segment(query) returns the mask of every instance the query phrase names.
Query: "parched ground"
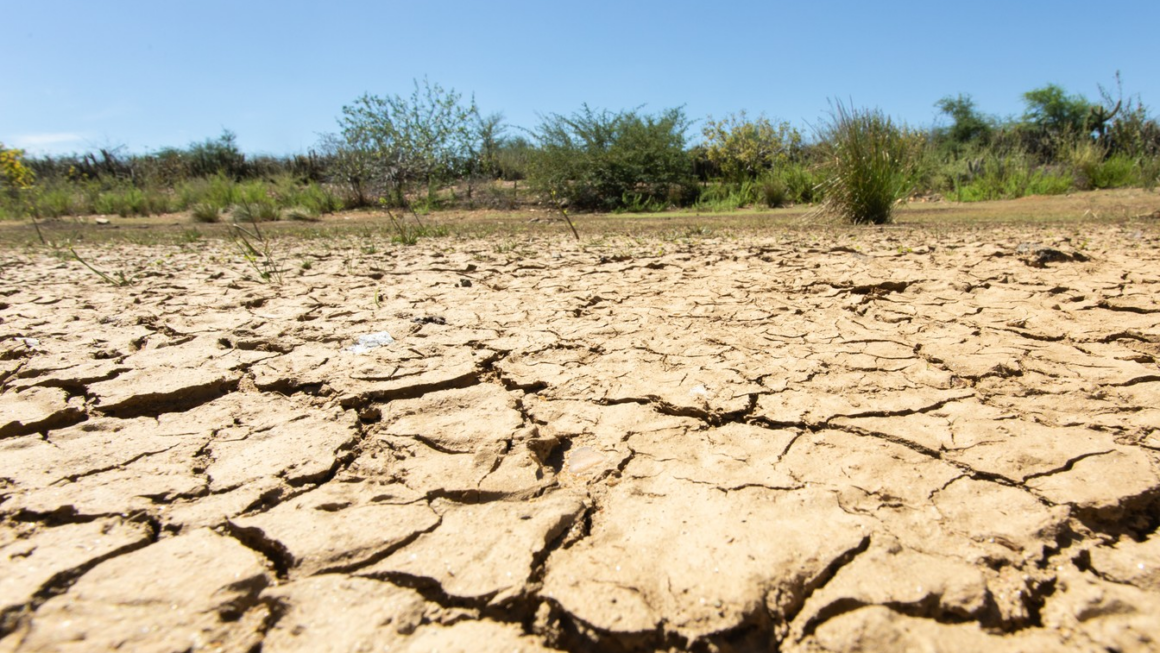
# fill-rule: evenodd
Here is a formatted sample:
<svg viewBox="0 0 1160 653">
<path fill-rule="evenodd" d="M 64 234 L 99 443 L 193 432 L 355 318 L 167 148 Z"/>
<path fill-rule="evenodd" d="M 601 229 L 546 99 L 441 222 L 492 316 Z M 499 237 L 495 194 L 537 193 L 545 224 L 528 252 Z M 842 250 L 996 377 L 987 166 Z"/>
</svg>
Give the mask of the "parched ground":
<svg viewBox="0 0 1160 653">
<path fill-rule="evenodd" d="M 128 271 L 138 282 L 122 289 L 42 248 L 0 251 L 0 651 L 338 651 L 405 650 L 1156 651 L 1160 637 L 1160 226 L 1141 222 L 1066 227 L 912 228 L 781 232 L 762 236 L 609 238 L 578 245 L 562 237 L 426 240 L 411 248 L 356 240 L 275 241 L 285 283 L 261 284 L 227 242 L 88 248 L 83 255 L 97 269 Z M 361 337 L 386 332 L 394 342 L 358 345 Z"/>
</svg>

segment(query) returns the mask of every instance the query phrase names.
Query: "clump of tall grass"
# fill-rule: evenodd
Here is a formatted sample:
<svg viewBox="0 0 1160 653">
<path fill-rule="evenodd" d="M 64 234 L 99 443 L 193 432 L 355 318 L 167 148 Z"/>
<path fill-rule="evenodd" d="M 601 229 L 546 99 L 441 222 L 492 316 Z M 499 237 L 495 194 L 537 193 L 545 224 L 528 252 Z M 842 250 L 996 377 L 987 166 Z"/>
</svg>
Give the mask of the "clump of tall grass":
<svg viewBox="0 0 1160 653">
<path fill-rule="evenodd" d="M 212 206 L 222 212 L 239 201 L 238 183 L 222 174 L 207 177 L 190 179 L 179 183 L 175 189 L 177 204 L 180 208 L 189 209 L 198 204 Z"/>
<path fill-rule="evenodd" d="M 291 176 L 284 175 L 271 180 L 268 189 L 269 194 L 273 196 L 278 205 L 284 208 L 299 207 L 306 209 L 317 215 L 336 212 L 344 209 L 344 203 L 340 197 L 329 189 L 314 182 L 304 182 Z"/>
<path fill-rule="evenodd" d="M 235 210 L 235 221 L 230 224 L 230 238 L 238 249 L 244 259 L 257 274 L 259 280 L 265 283 L 282 283 L 282 267 L 275 257 L 272 243 L 259 226 L 258 220 L 253 213 L 247 214 L 240 214 Z M 244 219 L 250 222 L 250 228 L 245 227 L 239 222 Z"/>
<path fill-rule="evenodd" d="M 155 189 L 141 189 L 130 185 L 126 185 L 101 192 L 95 199 L 92 206 L 94 212 L 101 214 L 116 214 L 122 217 L 139 216 L 144 216 L 167 213 L 171 211 L 171 201 L 169 196 L 161 190 Z"/>
<path fill-rule="evenodd" d="M 908 195 L 915 182 L 915 165 L 924 139 L 899 126 L 879 110 L 854 109 L 837 102 L 829 122 L 820 131 L 824 175 L 825 209 L 854 224 L 883 224 L 891 221 L 895 203 Z"/>
<path fill-rule="evenodd" d="M 249 201 L 244 200 L 233 207 L 232 214 L 236 222 L 251 222 L 278 221 L 281 217 L 281 211 L 275 203 L 269 199 Z"/>
<path fill-rule="evenodd" d="M 221 211 L 219 207 L 211 203 L 205 202 L 200 202 L 190 207 L 191 218 L 194 222 L 203 223 L 218 223 L 221 219 Z"/>
<path fill-rule="evenodd" d="M 320 220 L 321 215 L 316 208 L 308 206 L 294 206 L 285 210 L 283 215 L 287 220 L 294 221 L 312 222 Z"/>
<path fill-rule="evenodd" d="M 30 189 L 28 196 L 31 213 L 37 218 L 54 218 L 93 212 L 89 210 L 90 206 L 83 194 L 76 193 L 74 189 L 67 185 L 56 183 L 43 187 Z"/>
<path fill-rule="evenodd" d="M 1093 139 L 1081 137 L 1063 149 L 1063 160 L 1071 168 L 1075 181 L 1076 187 L 1082 190 L 1116 188 L 1145 184 L 1139 161 L 1123 153 L 1110 153 L 1107 147 Z"/>
</svg>

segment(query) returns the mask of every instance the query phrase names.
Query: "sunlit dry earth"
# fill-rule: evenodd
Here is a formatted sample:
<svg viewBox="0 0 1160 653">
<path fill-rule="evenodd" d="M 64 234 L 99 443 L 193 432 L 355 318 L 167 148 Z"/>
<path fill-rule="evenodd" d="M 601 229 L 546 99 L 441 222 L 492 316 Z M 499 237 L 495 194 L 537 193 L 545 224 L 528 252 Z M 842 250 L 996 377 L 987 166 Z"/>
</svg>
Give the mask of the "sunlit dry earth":
<svg viewBox="0 0 1160 653">
<path fill-rule="evenodd" d="M 1156 650 L 1160 642 L 1160 224 L 1147 218 L 1098 223 L 1091 217 L 1059 225 L 939 225 L 746 231 L 680 226 L 627 237 L 605 233 L 576 244 L 558 223 L 528 234 L 433 238 L 405 248 L 377 232 L 273 241 L 283 283 L 264 283 L 228 240 L 190 238 L 186 245 L 90 245 L 77 250 L 95 269 L 135 279 L 121 288 L 42 246 L 0 251 L 0 650 L 506 650 Z"/>
</svg>

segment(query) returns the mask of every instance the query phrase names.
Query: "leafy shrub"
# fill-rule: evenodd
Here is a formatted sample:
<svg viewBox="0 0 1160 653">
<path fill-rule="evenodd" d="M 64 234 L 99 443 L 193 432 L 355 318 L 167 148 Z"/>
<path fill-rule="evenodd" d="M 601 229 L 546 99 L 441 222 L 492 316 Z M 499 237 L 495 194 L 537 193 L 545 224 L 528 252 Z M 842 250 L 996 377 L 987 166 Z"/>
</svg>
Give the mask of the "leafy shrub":
<svg viewBox="0 0 1160 653">
<path fill-rule="evenodd" d="M 760 195 L 763 202 L 768 208 L 778 208 L 783 206 L 789 201 L 789 191 L 787 186 L 781 178 L 776 175 L 770 174 L 762 178 L 759 182 Z"/>
<path fill-rule="evenodd" d="M 1142 183 L 1139 167 L 1136 161 L 1126 155 L 1119 154 L 1108 157 L 1089 172 L 1088 180 L 1091 187 L 1096 189 L 1117 188 L 1130 186 Z"/>
<path fill-rule="evenodd" d="M 73 189 L 66 184 L 55 183 L 41 187 L 34 187 L 29 195 L 32 215 L 42 218 L 53 218 L 80 214 L 84 209 L 77 204 L 82 204 Z"/>
<path fill-rule="evenodd" d="M 640 193 L 626 193 L 622 198 L 620 206 L 613 210 L 617 213 L 639 213 L 656 212 L 665 210 L 668 206 L 667 200 L 664 198 L 650 197 Z"/>
<path fill-rule="evenodd" d="M 717 182 L 708 184 L 702 191 L 697 203 L 697 209 L 714 212 L 720 212 L 736 210 L 753 204 L 756 200 L 756 185 L 749 180 L 738 183 Z"/>
<path fill-rule="evenodd" d="M 595 111 L 585 105 L 570 117 L 554 114 L 546 117 L 533 133 L 539 145 L 529 167 L 529 179 L 533 186 L 544 195 L 574 209 L 611 211 L 624 208 L 626 199 L 638 198 L 642 202 L 652 202 L 668 198 L 671 187 L 693 183 L 691 160 L 685 148 L 685 133 L 689 124 L 681 109 L 671 109 L 655 115 L 646 115 L 633 111 L 617 112 Z"/>
<path fill-rule="evenodd" d="M 35 180 L 35 173 L 25 165 L 23 159 L 24 151 L 17 149 L 8 149 L 0 142 L 0 188 L 13 191 L 29 188 Z"/>
<path fill-rule="evenodd" d="M 471 128 L 481 119 L 473 98 L 466 104 L 461 102 L 461 94 L 424 79 L 422 85 L 415 79 L 413 93 L 408 99 L 399 95 L 379 96 L 365 94 L 350 105 L 344 106 L 339 121 L 344 142 L 336 142 L 338 155 L 356 165 L 355 173 L 361 183 L 373 183 L 383 187 L 400 205 L 405 204 L 405 194 L 413 186 L 426 185 L 429 196 L 440 183 L 453 178 L 464 170 L 481 150 L 480 131 Z M 492 124 L 493 133 L 499 126 Z"/>
<path fill-rule="evenodd" d="M 980 160 L 974 176 L 957 187 L 955 194 L 957 200 L 966 202 L 1020 198 L 1027 195 L 1049 195 L 1067 193 L 1074 185 L 1074 178 L 1070 172 L 1058 167 L 1036 166 L 1030 156 L 1020 150 L 1007 154 L 991 153 Z"/>
<path fill-rule="evenodd" d="M 232 179 L 242 179 L 245 175 L 245 157 L 237 147 L 236 135 L 228 130 L 224 130 L 217 139 L 208 139 L 202 142 L 191 144 L 184 154 L 187 175 L 191 177 L 205 177 L 219 175 Z"/>
<path fill-rule="evenodd" d="M 804 164 L 798 163 L 791 163 L 779 168 L 776 173 L 786 186 L 788 200 L 799 203 L 812 203 L 821 199 L 822 195 L 822 178 Z"/>
<path fill-rule="evenodd" d="M 786 163 L 798 155 L 802 140 L 800 133 L 785 121 L 775 125 L 767 118 L 763 116 L 750 120 L 744 111 L 718 120 L 708 119 L 702 131 L 705 141 L 703 146 L 706 159 L 721 175 L 725 180 L 736 183 L 757 178 L 772 168 Z"/>
<path fill-rule="evenodd" d="M 828 210 L 855 224 L 867 223 L 882 224 L 890 221 L 895 202 L 907 196 L 914 183 L 915 162 L 922 139 L 897 126 L 879 110 L 848 109 L 838 102 L 828 124 L 823 127 L 820 134 L 824 157 L 826 203 Z"/>
</svg>

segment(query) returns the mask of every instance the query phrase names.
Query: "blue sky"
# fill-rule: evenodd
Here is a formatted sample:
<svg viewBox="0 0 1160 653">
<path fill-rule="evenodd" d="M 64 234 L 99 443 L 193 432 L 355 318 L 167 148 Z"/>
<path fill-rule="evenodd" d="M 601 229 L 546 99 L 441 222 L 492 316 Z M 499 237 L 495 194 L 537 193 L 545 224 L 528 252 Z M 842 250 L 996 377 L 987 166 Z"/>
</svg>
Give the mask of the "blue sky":
<svg viewBox="0 0 1160 653">
<path fill-rule="evenodd" d="M 1119 69 L 1126 94 L 1139 94 L 1147 105 L 1160 102 L 1160 74 L 1154 33 L 1160 21 L 1160 2 L 1128 0 L 1112 3 L 1026 0 L 955 2 L 708 2 L 500 0 L 461 2 L 205 0 L 0 0 L 0 24 L 7 54 L 0 80 L 0 141 L 36 153 L 62 153 L 121 145 L 134 153 L 199 141 L 231 128 L 245 152 L 279 154 L 307 151 L 323 132 L 334 132 L 341 108 L 364 93 L 408 95 L 417 77 L 472 95 L 484 112 L 502 112 L 510 124 L 532 128 L 543 113 L 571 113 L 583 104 L 616 110 L 645 105 L 646 112 L 682 105 L 691 119 L 743 110 L 808 128 L 826 115 L 831 98 L 881 110 L 914 126 L 932 125 L 938 117 L 934 104 L 942 96 L 968 92 L 985 113 L 1019 115 L 1022 93 L 1052 82 L 1096 100 L 1100 83 L 1110 87 Z"/>
</svg>

